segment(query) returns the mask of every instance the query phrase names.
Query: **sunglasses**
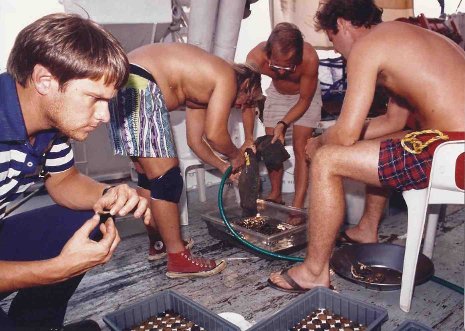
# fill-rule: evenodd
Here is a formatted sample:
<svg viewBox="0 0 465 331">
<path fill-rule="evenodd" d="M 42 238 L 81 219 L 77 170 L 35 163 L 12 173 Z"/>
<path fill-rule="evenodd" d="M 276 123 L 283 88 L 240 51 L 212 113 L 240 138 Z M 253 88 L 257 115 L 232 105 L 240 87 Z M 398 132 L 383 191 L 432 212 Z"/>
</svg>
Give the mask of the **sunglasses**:
<svg viewBox="0 0 465 331">
<path fill-rule="evenodd" d="M 269 68 L 274 71 L 276 72 L 281 70 L 284 71 L 289 72 L 291 73 L 295 71 L 296 67 L 296 65 L 291 66 L 289 67 L 285 67 L 271 64 L 271 62 L 269 62 Z"/>
</svg>

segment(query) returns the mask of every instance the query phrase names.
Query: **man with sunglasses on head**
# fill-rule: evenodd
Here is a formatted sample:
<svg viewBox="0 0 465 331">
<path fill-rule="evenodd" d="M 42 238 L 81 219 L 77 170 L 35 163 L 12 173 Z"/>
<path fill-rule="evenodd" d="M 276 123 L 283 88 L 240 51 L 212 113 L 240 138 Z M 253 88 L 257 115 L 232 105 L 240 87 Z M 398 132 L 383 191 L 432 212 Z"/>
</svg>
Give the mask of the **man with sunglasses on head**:
<svg viewBox="0 0 465 331">
<path fill-rule="evenodd" d="M 314 129 L 321 118 L 321 93 L 318 80 L 318 72 L 319 60 L 316 52 L 312 45 L 304 41 L 301 31 L 293 24 L 284 22 L 276 25 L 266 42 L 262 42 L 250 51 L 247 57 L 247 62 L 257 67 L 260 73 L 272 77 L 272 82 L 266 91 L 267 97 L 264 108 L 264 123 L 267 135 L 273 135 L 272 142 L 280 141 L 284 144 L 285 133 L 288 127 L 293 126 L 293 134 L 292 139 L 295 158 L 294 180 L 295 186 L 295 193 L 292 206 L 300 208 L 304 207 L 305 196 L 308 184 L 308 166 L 305 155 L 305 148 L 306 142 L 312 135 Z M 276 171 L 268 169 L 271 185 L 271 191 L 267 197 L 268 201 L 284 204 L 281 191 L 282 187 L 283 168 Z M 249 128 L 246 133 L 246 137 L 252 137 L 253 119 L 243 123 Z M 251 118 L 254 112 L 249 112 Z"/>
</svg>

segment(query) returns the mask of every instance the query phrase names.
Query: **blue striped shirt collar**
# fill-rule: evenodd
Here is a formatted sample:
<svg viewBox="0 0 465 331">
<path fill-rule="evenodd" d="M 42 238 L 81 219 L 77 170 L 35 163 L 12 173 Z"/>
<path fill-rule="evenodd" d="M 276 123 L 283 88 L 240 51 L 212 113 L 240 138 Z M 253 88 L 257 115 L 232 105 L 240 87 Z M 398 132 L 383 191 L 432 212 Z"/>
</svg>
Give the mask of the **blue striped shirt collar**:
<svg viewBox="0 0 465 331">
<path fill-rule="evenodd" d="M 1 116 L 0 127 L 0 141 L 23 141 L 27 140 L 27 136 L 24 121 L 19 102 L 15 81 L 11 75 L 7 73 L 2 73 L 0 76 L 0 112 Z"/>
</svg>

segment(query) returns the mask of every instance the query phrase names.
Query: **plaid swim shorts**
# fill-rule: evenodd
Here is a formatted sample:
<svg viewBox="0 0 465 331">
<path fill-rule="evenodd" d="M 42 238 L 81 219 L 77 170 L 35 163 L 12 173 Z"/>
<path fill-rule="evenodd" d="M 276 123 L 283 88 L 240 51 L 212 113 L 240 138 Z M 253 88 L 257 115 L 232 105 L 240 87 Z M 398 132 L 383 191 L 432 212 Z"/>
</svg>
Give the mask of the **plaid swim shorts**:
<svg viewBox="0 0 465 331">
<path fill-rule="evenodd" d="M 380 182 L 383 186 L 393 188 L 399 191 L 405 191 L 413 189 L 423 189 L 428 187 L 432 163 L 433 155 L 436 147 L 444 141 L 439 140 L 434 142 L 418 154 L 414 154 L 407 151 L 402 147 L 400 139 L 389 139 L 381 142 L 380 146 L 378 166 L 378 174 Z M 465 136 L 463 132 L 443 132 L 448 135 L 450 140 L 463 140 Z M 433 136 L 428 134 L 421 137 L 421 141 L 426 141 Z M 458 168 L 463 170 L 463 166 Z"/>
</svg>

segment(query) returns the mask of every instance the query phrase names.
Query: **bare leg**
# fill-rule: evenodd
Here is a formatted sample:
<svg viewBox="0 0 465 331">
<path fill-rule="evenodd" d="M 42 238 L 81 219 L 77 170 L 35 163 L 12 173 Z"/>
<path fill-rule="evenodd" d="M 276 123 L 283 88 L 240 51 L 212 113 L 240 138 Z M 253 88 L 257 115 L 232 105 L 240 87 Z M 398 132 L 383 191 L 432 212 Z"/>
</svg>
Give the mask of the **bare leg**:
<svg viewBox="0 0 465 331">
<path fill-rule="evenodd" d="M 303 208 L 309 182 L 309 164 L 306 159 L 305 152 L 305 147 L 308 139 L 312 136 L 313 128 L 310 128 L 302 126 L 293 125 L 293 147 L 295 159 L 294 177 L 295 191 L 294 200 L 293 198 L 292 206 L 299 208 Z"/>
<path fill-rule="evenodd" d="M 149 246 L 151 250 L 154 245 L 155 245 L 156 241 L 160 240 L 160 236 L 158 231 L 157 229 L 156 220 L 154 219 L 153 212 L 152 213 L 152 217 L 149 225 L 144 224 L 145 227 L 149 238 Z M 140 187 L 137 188 L 137 193 L 141 196 L 145 198 L 149 201 L 151 201 L 151 198 L 150 191 L 144 188 Z M 144 171 L 142 167 L 138 162 L 136 158 L 131 158 L 132 160 L 137 173 L 139 174 L 143 174 L 145 175 Z"/>
<path fill-rule="evenodd" d="M 390 190 L 371 186 L 366 186 L 366 195 L 364 212 L 358 224 L 354 227 L 350 228 L 345 231 L 348 237 L 360 243 L 378 243 L 378 229 Z"/>
<path fill-rule="evenodd" d="M 183 251 L 184 247 L 181 236 L 179 213 L 177 204 L 169 201 L 151 199 L 151 209 L 153 217 L 156 221 L 161 236 L 166 246 L 168 253 L 174 253 Z M 157 178 L 166 173 L 170 169 L 180 164 L 177 158 L 138 158 L 137 161 L 149 179 Z"/>
<path fill-rule="evenodd" d="M 153 215 L 154 215 L 152 210 L 152 218 L 149 226 L 144 224 L 146 229 L 149 240 L 149 247 L 152 248 L 155 244 L 155 243 L 161 239 L 160 236 L 159 232 L 157 228 L 156 221 Z M 149 201 L 151 201 L 150 191 L 140 187 L 137 188 L 137 193 L 141 196 L 145 198 Z"/>
<path fill-rule="evenodd" d="M 266 199 L 269 199 L 278 202 L 278 203 L 282 201 L 282 185 L 283 171 L 283 167 L 282 167 L 278 170 L 274 170 L 268 169 L 267 168 L 271 186 L 271 190 L 269 194 Z M 267 127 L 265 128 L 267 136 L 268 135 L 273 135 L 274 129 L 275 128 L 271 128 Z"/>
<path fill-rule="evenodd" d="M 345 176 L 375 186 L 380 186 L 377 170 L 379 147 L 379 141 L 361 141 L 350 147 L 332 145 L 324 146 L 319 149 L 311 162 L 310 171 L 310 183 L 311 184 L 309 210 L 308 243 L 307 255 L 303 263 L 290 269 L 288 273 L 302 288 L 312 288 L 319 285 L 328 287 L 330 283 L 329 266 L 329 261 L 337 233 L 343 221 L 345 204 L 342 180 Z M 286 281 L 277 273 L 272 273 L 270 278 L 275 284 L 284 288 L 290 288 Z"/>
<path fill-rule="evenodd" d="M 366 195 L 364 212 L 358 224 L 354 227 L 345 230 L 347 236 L 357 242 L 362 243 L 378 243 L 378 229 L 386 203 L 390 193 L 390 189 L 376 187 L 368 185 L 366 188 Z M 384 137 L 377 138 L 379 140 L 384 140 L 390 138 L 401 138 L 405 136 L 405 132 L 397 132 Z"/>
</svg>

